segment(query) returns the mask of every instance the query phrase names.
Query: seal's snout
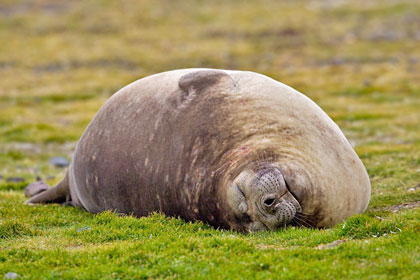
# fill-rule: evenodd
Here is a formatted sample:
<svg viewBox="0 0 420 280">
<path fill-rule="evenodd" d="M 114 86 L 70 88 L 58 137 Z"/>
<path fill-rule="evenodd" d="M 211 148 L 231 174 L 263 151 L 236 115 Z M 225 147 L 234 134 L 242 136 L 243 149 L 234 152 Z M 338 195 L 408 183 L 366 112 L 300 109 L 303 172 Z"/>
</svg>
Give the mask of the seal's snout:
<svg viewBox="0 0 420 280">
<path fill-rule="evenodd" d="M 293 195 L 289 191 L 284 177 L 280 169 L 275 166 L 268 166 L 259 170 L 248 170 L 241 172 L 239 176 L 235 179 L 228 193 L 229 202 L 232 208 L 238 217 L 248 216 L 252 222 L 247 226 L 251 231 L 269 229 L 274 230 L 285 226 L 291 223 L 301 208 L 299 203 Z"/>
<path fill-rule="evenodd" d="M 288 198 L 279 203 L 275 206 L 275 210 L 277 221 L 277 227 L 286 225 L 290 223 L 293 219 L 295 216 L 297 212 L 297 208 L 293 200 L 294 199 Z"/>
<path fill-rule="evenodd" d="M 280 169 L 274 166 L 267 167 L 257 173 L 252 184 L 257 199 L 256 206 L 255 220 L 257 220 L 270 229 L 276 229 L 284 227 L 292 222 L 295 217 L 297 212 L 301 209 L 300 204 L 290 192 L 288 188 L 284 177 Z"/>
</svg>

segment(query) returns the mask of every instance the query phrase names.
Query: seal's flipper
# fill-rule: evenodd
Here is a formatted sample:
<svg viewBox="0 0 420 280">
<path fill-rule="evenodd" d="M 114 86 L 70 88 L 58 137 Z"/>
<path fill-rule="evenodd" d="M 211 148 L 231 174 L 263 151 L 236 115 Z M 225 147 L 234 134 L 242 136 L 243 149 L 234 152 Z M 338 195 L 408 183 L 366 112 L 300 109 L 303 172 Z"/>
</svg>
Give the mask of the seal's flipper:
<svg viewBox="0 0 420 280">
<path fill-rule="evenodd" d="M 67 170 L 65 177 L 58 184 L 51 188 L 47 190 L 35 195 L 25 202 L 25 204 L 29 204 L 30 205 L 34 204 L 47 203 L 57 203 L 61 204 L 65 203 L 67 204 L 71 201 L 69 185 L 68 180 L 68 172 Z"/>
<path fill-rule="evenodd" d="M 217 92 L 227 93 L 233 91 L 231 90 L 237 87 L 235 82 L 231 76 L 225 72 L 220 70 L 215 70 L 205 69 L 203 70 L 199 70 L 188 73 L 182 76 L 178 82 L 178 87 L 182 90 L 176 100 L 175 104 L 180 107 L 185 107 L 191 103 L 194 99 L 200 95 L 208 94 L 211 92 Z"/>
<path fill-rule="evenodd" d="M 48 190 L 49 189 L 49 185 L 42 181 L 37 181 L 29 185 L 25 188 L 24 193 L 26 197 L 32 197 L 43 192 Z"/>
<path fill-rule="evenodd" d="M 178 86 L 187 94 L 203 92 L 217 85 L 217 87 L 231 88 L 236 87 L 235 83 L 231 76 L 225 72 L 220 70 L 213 70 L 207 69 L 205 70 L 199 70 L 191 72 L 182 76 L 178 82 Z"/>
</svg>

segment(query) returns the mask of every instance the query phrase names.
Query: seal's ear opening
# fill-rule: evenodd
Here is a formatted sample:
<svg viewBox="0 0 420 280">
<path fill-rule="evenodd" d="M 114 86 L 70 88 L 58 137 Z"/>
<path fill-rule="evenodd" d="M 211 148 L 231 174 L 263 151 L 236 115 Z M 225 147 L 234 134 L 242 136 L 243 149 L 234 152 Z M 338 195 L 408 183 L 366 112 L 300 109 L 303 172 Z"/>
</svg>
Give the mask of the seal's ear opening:
<svg viewBox="0 0 420 280">
<path fill-rule="evenodd" d="M 204 70 L 199 70 L 183 75 L 178 82 L 178 86 L 188 95 L 203 92 L 217 85 L 217 88 L 224 87 L 228 89 L 236 86 L 234 81 L 230 75 L 223 71 L 218 70 L 202 69 Z"/>
</svg>

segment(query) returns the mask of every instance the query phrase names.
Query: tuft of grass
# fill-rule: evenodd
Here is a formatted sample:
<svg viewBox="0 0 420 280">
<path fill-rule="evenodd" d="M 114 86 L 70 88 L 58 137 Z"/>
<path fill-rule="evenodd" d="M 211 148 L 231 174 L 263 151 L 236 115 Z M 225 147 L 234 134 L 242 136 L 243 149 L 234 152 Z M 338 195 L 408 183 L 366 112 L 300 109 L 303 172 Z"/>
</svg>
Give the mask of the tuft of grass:
<svg viewBox="0 0 420 280">
<path fill-rule="evenodd" d="M 22 182 L 6 182 L 4 183 L 0 182 L 0 191 L 6 191 L 10 190 L 19 191 L 23 191 L 23 190 L 28 184 L 27 180 Z"/>
<path fill-rule="evenodd" d="M 13 238 L 17 238 L 25 236 L 34 236 L 36 232 L 32 229 L 30 225 L 19 222 L 21 221 L 13 220 L 9 220 L 2 223 L 0 225 L 0 239 L 4 239 L 9 240 Z"/>
</svg>

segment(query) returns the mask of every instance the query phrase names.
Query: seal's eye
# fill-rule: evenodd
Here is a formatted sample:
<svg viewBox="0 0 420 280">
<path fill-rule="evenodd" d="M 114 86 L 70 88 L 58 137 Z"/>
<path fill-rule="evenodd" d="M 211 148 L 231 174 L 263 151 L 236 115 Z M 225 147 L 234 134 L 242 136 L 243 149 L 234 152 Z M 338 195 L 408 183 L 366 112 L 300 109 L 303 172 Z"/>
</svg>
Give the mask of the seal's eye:
<svg viewBox="0 0 420 280">
<path fill-rule="evenodd" d="M 265 202 L 263 202 L 265 206 L 269 207 L 274 203 L 275 199 L 273 198 L 268 198 L 263 201 Z"/>
</svg>

